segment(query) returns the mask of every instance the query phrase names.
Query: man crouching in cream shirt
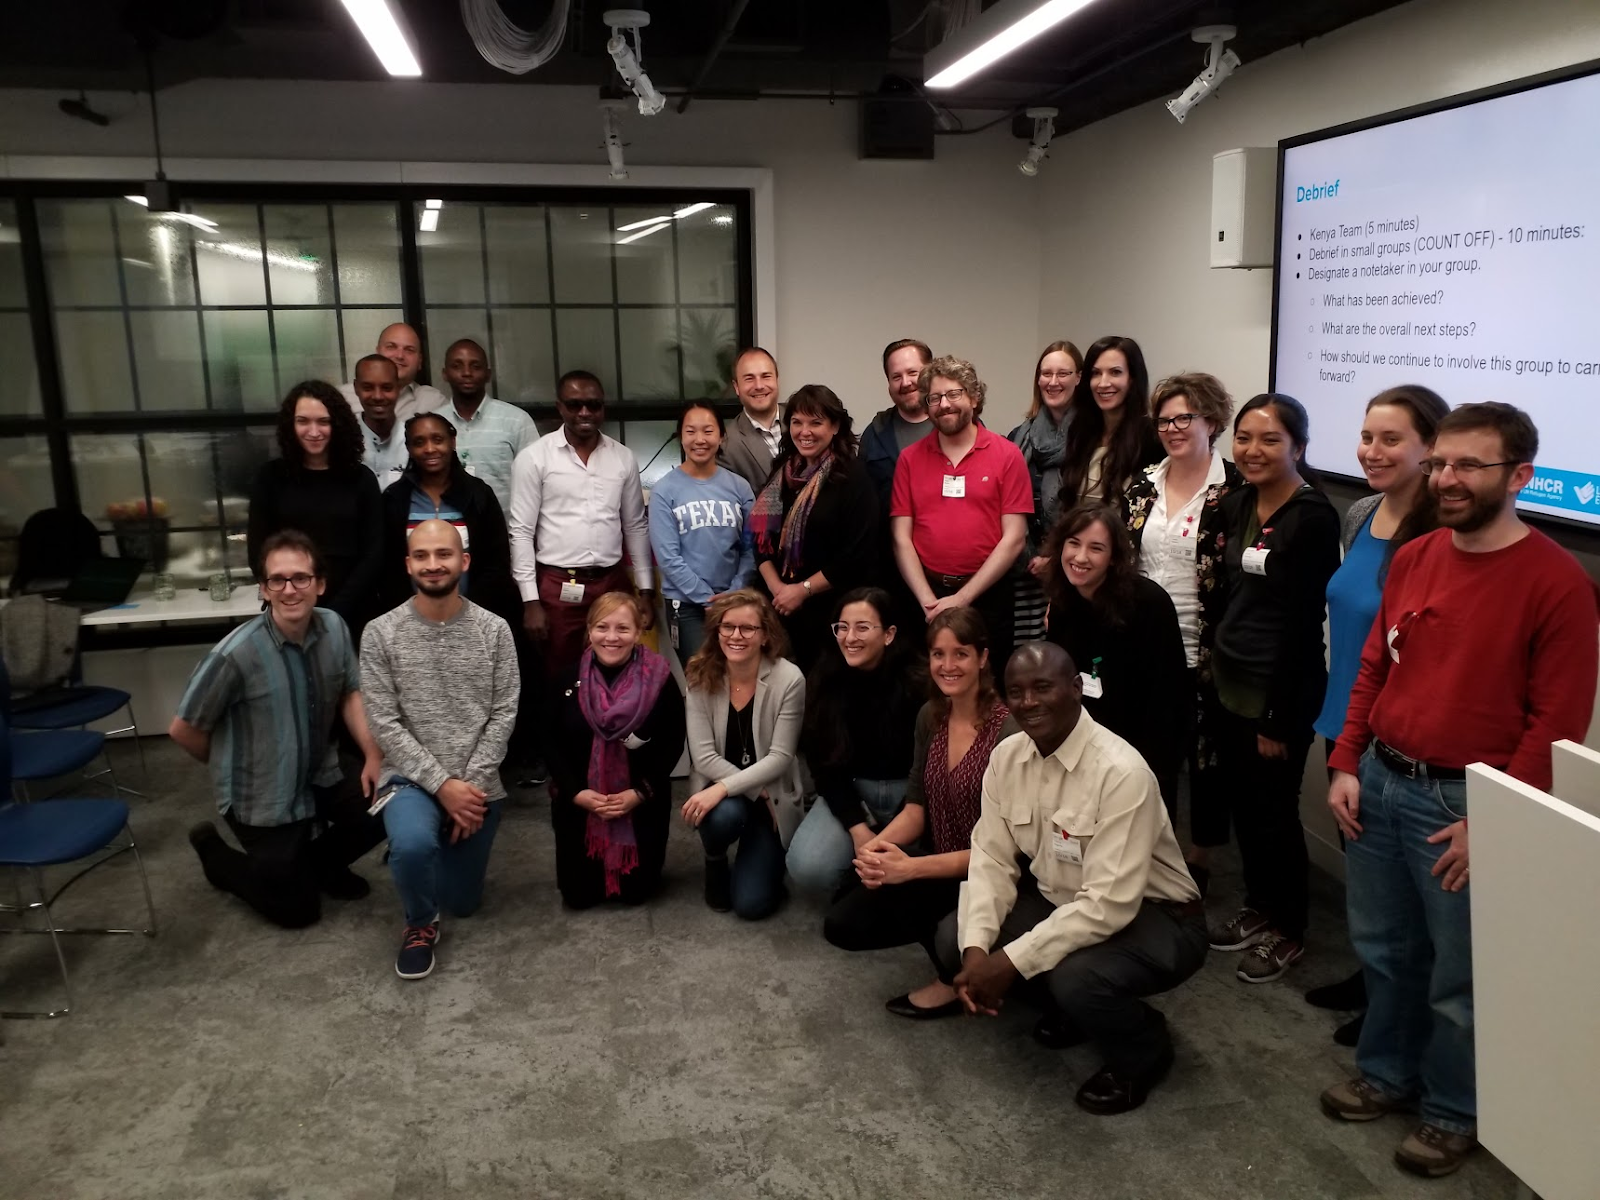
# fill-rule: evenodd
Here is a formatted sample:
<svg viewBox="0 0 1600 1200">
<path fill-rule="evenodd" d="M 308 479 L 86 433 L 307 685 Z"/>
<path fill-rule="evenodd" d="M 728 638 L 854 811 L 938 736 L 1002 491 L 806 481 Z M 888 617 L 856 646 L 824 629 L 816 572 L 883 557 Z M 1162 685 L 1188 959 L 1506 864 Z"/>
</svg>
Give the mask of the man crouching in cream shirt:
<svg viewBox="0 0 1600 1200">
<path fill-rule="evenodd" d="M 1032 642 L 1019 647 L 1006 670 L 1006 702 L 1022 730 L 994 748 L 983 784 L 981 816 L 973 832 L 970 863 L 958 910 L 941 923 L 935 942 L 943 973 L 971 1013 L 994 1015 L 1017 978 L 1042 981 L 1050 1010 L 1035 1029 L 1035 1038 L 1053 1049 L 1093 1039 L 1105 1063 L 1079 1090 L 1075 1101 L 1088 1112 L 1107 1115 L 1136 1109 L 1173 1064 L 1173 1050 L 1164 1017 L 1141 998 L 1173 989 L 1201 968 L 1209 945 L 1198 891 L 1185 866 L 1153 775 L 1136 750 L 1081 711 L 1081 678 L 1069 655 L 1055 644 Z"/>
</svg>

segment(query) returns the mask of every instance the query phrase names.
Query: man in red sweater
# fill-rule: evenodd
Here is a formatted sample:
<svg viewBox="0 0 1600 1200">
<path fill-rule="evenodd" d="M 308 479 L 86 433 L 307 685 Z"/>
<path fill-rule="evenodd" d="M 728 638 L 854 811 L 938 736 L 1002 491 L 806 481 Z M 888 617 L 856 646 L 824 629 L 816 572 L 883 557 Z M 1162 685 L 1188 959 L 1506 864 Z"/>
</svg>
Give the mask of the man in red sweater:
<svg viewBox="0 0 1600 1200">
<path fill-rule="evenodd" d="M 1585 737 L 1594 704 L 1600 643 L 1595 586 L 1572 556 L 1516 517 L 1515 498 L 1532 477 L 1539 435 L 1526 413 L 1498 402 L 1462 405 L 1442 420 L 1426 470 L 1442 527 L 1403 546 L 1393 558 L 1332 764 L 1329 805 L 1346 839 L 1347 901 L 1351 939 L 1364 968 L 1370 1005 L 1356 1054 L 1360 1076 L 1323 1093 L 1320 1104 L 1330 1117 L 1358 1122 L 1420 1107 L 1421 1122 L 1395 1152 L 1399 1166 L 1425 1176 L 1449 1175 L 1477 1145 L 1467 810 L 1464 767 L 1481 760 L 1542 789 L 1551 786 L 1551 742 Z"/>
</svg>

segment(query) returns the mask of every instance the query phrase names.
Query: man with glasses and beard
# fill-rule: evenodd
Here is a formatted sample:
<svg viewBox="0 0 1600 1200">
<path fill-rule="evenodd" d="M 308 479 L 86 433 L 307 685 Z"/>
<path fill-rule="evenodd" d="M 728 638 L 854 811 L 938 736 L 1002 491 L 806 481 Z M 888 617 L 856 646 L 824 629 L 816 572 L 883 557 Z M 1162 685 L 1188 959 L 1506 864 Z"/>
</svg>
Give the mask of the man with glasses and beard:
<svg viewBox="0 0 1600 1200">
<path fill-rule="evenodd" d="M 343 619 L 330 609 L 315 606 L 326 585 L 315 548 L 304 533 L 288 529 L 267 537 L 262 547 L 259 575 L 267 611 L 231 631 L 194 670 L 169 729 L 169 736 L 192 757 L 210 766 L 217 807 L 244 850 L 231 847 L 209 820 L 195 825 L 188 835 L 210 884 L 233 894 L 278 926 L 299 929 L 320 919 L 322 893 L 341 899 L 362 899 L 371 887 L 348 866 L 383 840 L 382 825 L 364 811 L 381 775 L 382 756 L 367 729 L 356 653 Z M 364 756 L 359 796 L 341 771 L 332 729 L 338 714 Z"/>
<path fill-rule="evenodd" d="M 383 753 L 388 782 L 382 816 L 390 841 L 390 864 L 407 922 L 395 968 L 401 979 L 420 979 L 432 972 L 442 910 L 456 917 L 469 917 L 480 905 L 488 860 L 505 791 L 498 775 L 516 716 L 519 688 L 515 647 L 506 621 L 460 595 L 460 579 L 471 564 L 455 525 L 432 518 L 417 525 L 408 538 L 406 568 L 417 590 L 414 596 L 365 627 L 361 655 L 372 733 Z"/>
<path fill-rule="evenodd" d="M 1393 556 L 1336 750 L 1328 802 L 1344 836 L 1350 937 L 1364 969 L 1370 1005 L 1357 1048 L 1358 1077 L 1323 1092 L 1320 1105 L 1331 1118 L 1359 1122 L 1420 1108 L 1420 1122 L 1400 1144 L 1394 1159 L 1403 1169 L 1432 1178 L 1452 1173 L 1477 1145 L 1468 819 L 1464 767 L 1486 762 L 1542 790 L 1551 787 L 1553 741 L 1582 740 L 1589 726 L 1598 673 L 1596 587 L 1571 555 L 1517 518 L 1515 500 L 1533 476 L 1539 436 L 1528 415 L 1506 403 L 1462 405 L 1442 419 L 1425 469 L 1441 527 L 1406 544 Z"/>
<path fill-rule="evenodd" d="M 601 432 L 606 402 L 600 380 L 590 372 L 575 369 L 562 376 L 556 391 L 562 429 L 519 452 L 512 465 L 512 501 L 509 521 L 514 575 L 524 602 L 523 628 L 544 650 L 547 680 L 559 680 L 571 674 L 585 646 L 587 613 L 593 600 L 609 591 L 631 591 L 635 583 L 642 596 L 648 629 L 653 622 L 655 601 L 648 527 L 637 460 L 625 446 Z"/>
</svg>

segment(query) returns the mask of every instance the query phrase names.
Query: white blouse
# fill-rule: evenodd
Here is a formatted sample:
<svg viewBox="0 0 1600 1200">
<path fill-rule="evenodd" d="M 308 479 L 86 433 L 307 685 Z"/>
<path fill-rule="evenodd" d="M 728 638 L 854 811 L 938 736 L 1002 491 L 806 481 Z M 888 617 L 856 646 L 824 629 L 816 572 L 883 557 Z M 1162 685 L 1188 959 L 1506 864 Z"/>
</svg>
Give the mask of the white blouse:
<svg viewBox="0 0 1600 1200">
<path fill-rule="evenodd" d="M 1176 609 L 1188 665 L 1192 670 L 1198 662 L 1199 608 L 1196 551 L 1200 519 L 1208 488 L 1225 480 L 1222 454 L 1214 449 L 1206 481 L 1181 509 L 1169 512 L 1166 483 L 1171 458 L 1165 459 L 1151 472 L 1157 493 L 1146 517 L 1141 540 L 1140 569 L 1142 574 L 1160 585 L 1170 596 Z"/>
</svg>

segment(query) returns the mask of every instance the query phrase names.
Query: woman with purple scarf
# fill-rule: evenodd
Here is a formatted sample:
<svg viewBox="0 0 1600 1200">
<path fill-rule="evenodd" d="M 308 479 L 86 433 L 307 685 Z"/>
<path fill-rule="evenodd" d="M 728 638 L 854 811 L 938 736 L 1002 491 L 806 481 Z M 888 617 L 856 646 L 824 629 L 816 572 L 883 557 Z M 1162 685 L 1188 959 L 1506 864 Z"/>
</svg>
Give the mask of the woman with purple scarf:
<svg viewBox="0 0 1600 1200">
<path fill-rule="evenodd" d="M 557 885 L 568 908 L 587 908 L 613 897 L 630 904 L 641 903 L 655 894 L 661 879 L 671 811 L 671 773 L 685 746 L 685 706 L 665 659 L 638 643 L 644 617 L 636 596 L 612 591 L 595 600 L 587 617 L 588 643 L 573 678 L 558 691 L 550 756 L 552 824 L 555 832 Z"/>
<path fill-rule="evenodd" d="M 833 640 L 829 631 L 835 601 L 827 593 L 840 593 L 876 582 L 879 572 L 873 556 L 878 545 L 879 508 L 875 486 L 857 459 L 850 414 L 832 390 L 813 383 L 792 394 L 785 407 L 785 433 L 773 473 L 756 497 L 748 522 L 761 579 L 782 621 L 791 646 L 790 658 L 807 673 Z"/>
</svg>

